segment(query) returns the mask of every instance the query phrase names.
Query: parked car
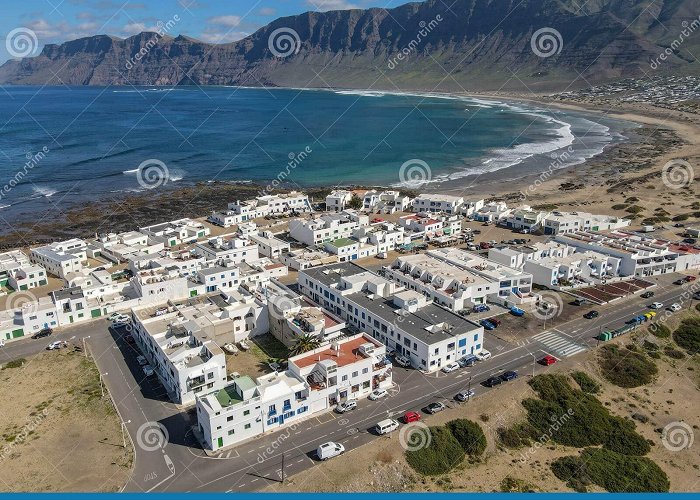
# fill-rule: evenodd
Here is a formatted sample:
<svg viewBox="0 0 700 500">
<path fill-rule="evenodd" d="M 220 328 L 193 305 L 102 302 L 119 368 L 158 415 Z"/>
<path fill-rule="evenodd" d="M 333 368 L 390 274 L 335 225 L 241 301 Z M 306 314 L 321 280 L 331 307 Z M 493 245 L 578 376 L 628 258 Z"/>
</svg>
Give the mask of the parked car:
<svg viewBox="0 0 700 500">
<path fill-rule="evenodd" d="M 515 316 L 517 317 L 521 317 L 524 316 L 525 312 L 524 310 L 515 306 L 512 306 L 510 309 L 510 313 Z"/>
<path fill-rule="evenodd" d="M 697 239 L 693 238 L 686 238 L 681 241 L 686 244 L 693 245 L 697 243 Z"/>
<path fill-rule="evenodd" d="M 120 322 L 122 323 L 126 323 L 130 321 L 130 317 L 124 314 L 118 313 L 118 314 L 110 316 L 110 320 L 114 323 Z"/>
<path fill-rule="evenodd" d="M 484 381 L 484 385 L 488 387 L 493 387 L 501 384 L 504 381 L 499 377 L 491 377 Z"/>
<path fill-rule="evenodd" d="M 696 276 L 688 275 L 690 276 L 686 276 L 684 279 L 685 282 L 691 282 L 696 280 L 697 279 Z"/>
<path fill-rule="evenodd" d="M 673 312 L 676 312 L 681 310 L 681 305 L 677 303 L 673 303 L 668 309 Z"/>
<path fill-rule="evenodd" d="M 586 304 L 587 302 L 587 300 L 583 298 L 577 298 L 571 303 L 576 306 L 580 306 Z"/>
<path fill-rule="evenodd" d="M 349 399 L 348 401 L 341 402 L 336 405 L 335 410 L 338 413 L 343 413 L 357 409 L 357 400 L 353 399 Z"/>
<path fill-rule="evenodd" d="M 478 313 L 490 311 L 490 307 L 488 305 L 484 304 L 478 304 L 474 306 L 473 307 L 473 312 Z"/>
<path fill-rule="evenodd" d="M 148 364 L 147 364 L 142 367 L 142 369 L 143 371 L 146 376 L 149 377 L 153 376 L 155 373 L 152 367 Z"/>
<path fill-rule="evenodd" d="M 554 364 L 557 362 L 557 358 L 551 355 L 546 355 L 540 360 L 540 364 L 544 365 L 545 366 L 549 366 Z"/>
<path fill-rule="evenodd" d="M 470 399 L 475 396 L 475 391 L 473 390 L 465 390 L 458 392 L 455 396 L 455 400 L 456 400 L 460 402 L 468 401 Z"/>
<path fill-rule="evenodd" d="M 394 361 L 400 366 L 405 367 L 410 367 L 411 365 L 410 359 L 400 355 L 395 357 Z"/>
<path fill-rule="evenodd" d="M 0 348 L 4 347 L 5 345 L 5 339 L 0 339 Z"/>
<path fill-rule="evenodd" d="M 693 299 L 696 300 L 700 300 L 700 292 L 695 292 L 693 295 Z"/>
<path fill-rule="evenodd" d="M 486 319 L 483 319 L 478 323 L 482 326 L 487 330 L 490 331 L 495 329 L 495 327 L 490 321 Z"/>
<path fill-rule="evenodd" d="M 426 411 L 430 414 L 434 414 L 438 412 L 442 411 L 446 408 L 444 404 L 440 402 L 433 402 L 435 403 L 431 403 L 426 407 Z"/>
<path fill-rule="evenodd" d="M 466 367 L 470 367 L 474 365 L 478 360 L 478 358 L 474 355 L 469 354 L 463 357 L 458 360 L 457 362 L 462 368 Z"/>
<path fill-rule="evenodd" d="M 409 411 L 404 414 L 402 418 L 404 423 L 408 424 L 409 423 L 419 421 L 421 418 L 420 414 L 416 412 L 413 411 Z"/>
<path fill-rule="evenodd" d="M 510 381 L 515 379 L 519 376 L 518 375 L 517 371 L 514 371 L 510 370 L 512 371 L 507 371 L 502 374 L 501 377 L 504 381 Z"/>
<path fill-rule="evenodd" d="M 46 350 L 58 350 L 64 347 L 67 347 L 67 342 L 63 341 L 55 341 L 51 343 L 46 347 Z"/>
<path fill-rule="evenodd" d="M 445 373 L 451 373 L 458 370 L 461 366 L 456 362 L 451 362 L 442 367 L 442 371 Z"/>
<path fill-rule="evenodd" d="M 657 302 L 655 302 L 650 305 L 650 308 L 655 309 L 662 309 L 663 307 L 663 303 Z"/>
<path fill-rule="evenodd" d="M 640 295 L 640 297 L 646 299 L 651 298 L 656 294 L 652 291 L 646 291 Z"/>
<path fill-rule="evenodd" d="M 386 419 L 377 423 L 375 427 L 377 433 L 381 435 L 387 434 L 399 428 L 399 421 L 392 419 Z"/>
<path fill-rule="evenodd" d="M 458 312 L 458 314 L 461 316 L 467 316 L 471 314 L 471 311 L 467 309 L 463 309 Z"/>
<path fill-rule="evenodd" d="M 121 321 L 116 321 L 112 323 L 112 327 L 116 329 L 123 328 L 129 326 L 130 326 L 129 322 Z"/>
<path fill-rule="evenodd" d="M 595 310 L 592 310 L 584 314 L 584 318 L 589 319 L 593 319 L 598 317 L 599 316 L 599 312 Z"/>
<path fill-rule="evenodd" d="M 38 339 L 46 337 L 52 335 L 53 332 L 51 328 L 44 328 L 33 335 L 32 335 L 31 339 Z"/>
<path fill-rule="evenodd" d="M 222 346 L 222 347 L 225 352 L 233 355 L 238 353 L 239 351 L 237 347 L 232 343 L 227 343 Z"/>
<path fill-rule="evenodd" d="M 317 449 L 317 456 L 320 460 L 324 461 L 331 458 L 341 455 L 346 450 L 342 444 L 333 442 L 328 442 L 320 445 Z"/>
<path fill-rule="evenodd" d="M 146 358 L 144 356 L 140 355 L 135 358 L 140 366 L 144 366 L 149 363 L 148 362 Z"/>
<path fill-rule="evenodd" d="M 369 394 L 368 398 L 373 401 L 381 399 L 387 396 L 388 396 L 388 392 L 384 389 L 380 388 L 376 389 Z"/>
<path fill-rule="evenodd" d="M 501 320 L 500 320 L 496 318 L 488 318 L 488 320 L 493 326 L 497 328 L 498 327 L 501 325 Z"/>
<path fill-rule="evenodd" d="M 679 279 L 673 282 L 676 285 L 682 285 L 686 283 L 687 282 L 683 279 Z"/>
<path fill-rule="evenodd" d="M 484 349 L 479 352 L 475 354 L 475 356 L 479 361 L 483 361 L 488 359 L 492 357 L 490 351 Z"/>
</svg>

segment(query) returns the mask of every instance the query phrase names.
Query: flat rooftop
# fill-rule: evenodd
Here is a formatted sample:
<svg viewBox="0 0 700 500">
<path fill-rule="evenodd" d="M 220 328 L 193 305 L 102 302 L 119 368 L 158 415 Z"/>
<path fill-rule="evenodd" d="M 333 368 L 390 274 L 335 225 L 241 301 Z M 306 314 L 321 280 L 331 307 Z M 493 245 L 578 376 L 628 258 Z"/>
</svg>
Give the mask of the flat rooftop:
<svg viewBox="0 0 700 500">
<path fill-rule="evenodd" d="M 320 351 L 293 359 L 293 362 L 300 368 L 311 366 L 321 361 L 329 360 L 334 362 L 340 367 L 351 364 L 361 359 L 366 359 L 366 356 L 360 353 L 359 347 L 364 344 L 371 343 L 378 347 L 383 345 L 373 340 L 370 340 L 363 336 L 358 337 L 358 338 L 338 344 L 340 346 L 339 351 L 335 352 L 330 345 Z"/>
</svg>

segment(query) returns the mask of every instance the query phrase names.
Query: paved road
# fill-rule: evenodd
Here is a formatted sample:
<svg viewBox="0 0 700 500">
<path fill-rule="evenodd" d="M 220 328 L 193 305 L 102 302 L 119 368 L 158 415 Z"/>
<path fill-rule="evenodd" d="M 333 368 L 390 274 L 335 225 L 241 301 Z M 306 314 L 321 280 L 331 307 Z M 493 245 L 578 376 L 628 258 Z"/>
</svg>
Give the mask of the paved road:
<svg viewBox="0 0 700 500">
<path fill-rule="evenodd" d="M 327 413 L 243 444 L 212 457 L 205 456 L 190 431 L 197 422 L 192 410 L 183 412 L 168 401 L 163 389 L 158 382 L 145 377 L 135 359 L 137 352 L 123 340 L 124 332 L 108 332 L 105 323 L 77 329 L 64 335 L 90 335 L 89 345 L 134 446 L 136 456 L 133 476 L 125 487 L 126 491 L 254 491 L 281 480 L 283 460 L 286 478 L 316 465 L 315 450 L 319 444 L 328 441 L 342 442 L 348 451 L 376 439 L 386 439 L 373 434 L 371 429 L 378 420 L 401 415 L 408 410 L 419 411 L 432 401 L 442 401 L 452 407 L 460 404 L 452 399 L 455 393 L 471 385 L 478 395 L 470 402 L 461 404 L 486 404 L 489 396 L 484 393 L 500 390 L 485 388 L 480 384 L 490 376 L 511 369 L 519 370 L 521 375 L 543 372 L 548 369 L 533 362 L 551 353 L 565 363 L 598 345 L 595 337 L 602 328 L 616 328 L 645 309 L 647 302 L 637 296 L 597 308 L 602 313 L 596 320 L 576 319 L 560 324 L 555 320 L 542 331 L 516 344 L 508 344 L 487 333 L 486 346 L 493 354 L 493 358 L 466 369 L 449 374 L 426 375 L 417 371 L 394 367 L 395 388 L 389 397 L 376 402 L 361 401 L 357 410 L 344 415 Z M 668 284 L 673 277 L 663 277 L 653 300 L 669 304 L 677 300 L 685 291 L 680 287 Z M 5 352 L 31 352 L 18 345 Z M 45 344 L 27 341 L 38 352 Z M 591 309 L 583 306 L 581 314 Z"/>
</svg>

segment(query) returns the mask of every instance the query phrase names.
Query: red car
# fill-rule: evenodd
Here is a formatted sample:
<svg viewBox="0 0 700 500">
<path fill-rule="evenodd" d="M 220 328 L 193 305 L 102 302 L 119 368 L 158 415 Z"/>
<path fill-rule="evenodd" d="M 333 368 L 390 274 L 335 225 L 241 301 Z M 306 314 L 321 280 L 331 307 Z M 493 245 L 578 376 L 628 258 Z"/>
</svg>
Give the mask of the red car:
<svg viewBox="0 0 700 500">
<path fill-rule="evenodd" d="M 384 222 L 384 220 L 380 218 L 375 218 L 370 222 L 375 223 L 379 223 Z"/>
<path fill-rule="evenodd" d="M 404 423 L 408 424 L 409 423 L 419 421 L 421 418 L 420 414 L 416 412 L 411 411 L 404 413 L 403 419 Z"/>
<path fill-rule="evenodd" d="M 687 276 L 685 279 L 686 282 L 691 282 L 696 280 L 696 277 L 694 276 Z"/>
<path fill-rule="evenodd" d="M 540 363 L 545 366 L 549 366 L 554 364 L 557 362 L 557 358 L 554 358 L 556 357 L 550 355 L 546 355 L 545 357 L 540 360 Z"/>
</svg>

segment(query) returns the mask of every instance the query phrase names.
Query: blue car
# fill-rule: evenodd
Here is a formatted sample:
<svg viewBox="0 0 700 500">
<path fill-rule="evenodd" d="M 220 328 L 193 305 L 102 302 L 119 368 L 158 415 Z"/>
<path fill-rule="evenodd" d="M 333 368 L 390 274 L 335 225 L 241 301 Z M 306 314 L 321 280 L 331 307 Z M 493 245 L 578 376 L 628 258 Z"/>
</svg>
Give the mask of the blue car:
<svg viewBox="0 0 700 500">
<path fill-rule="evenodd" d="M 490 307 L 484 304 L 478 304 L 473 307 L 473 310 L 476 314 L 477 313 L 485 312 L 490 310 Z"/>
<path fill-rule="evenodd" d="M 484 329 L 489 330 L 494 330 L 495 327 L 494 326 L 491 322 L 485 319 L 484 319 L 480 321 L 480 325 L 484 327 Z"/>
</svg>

